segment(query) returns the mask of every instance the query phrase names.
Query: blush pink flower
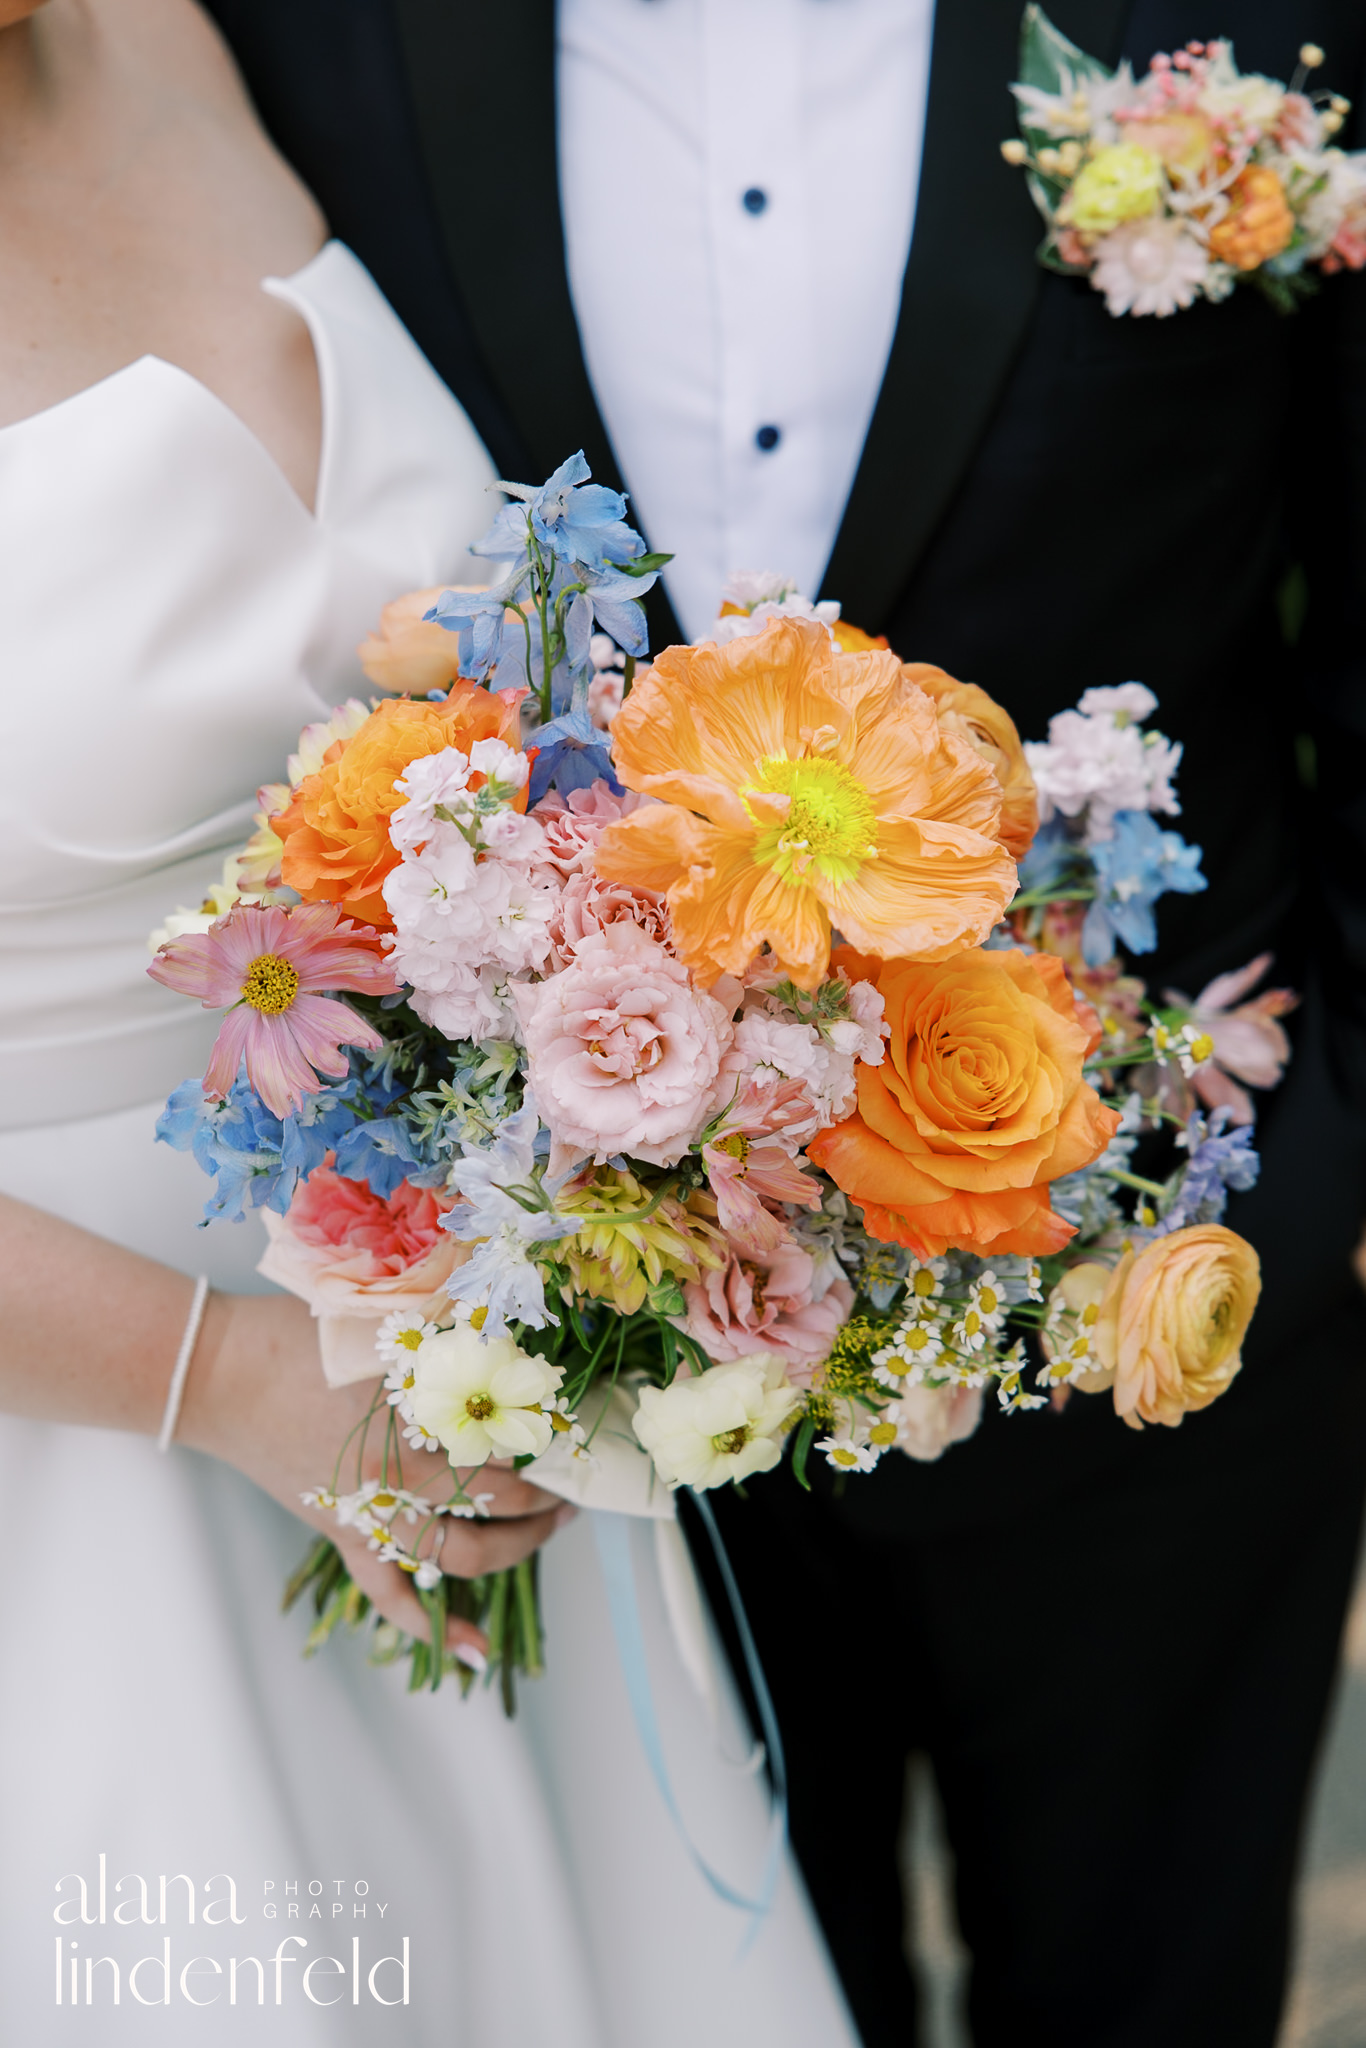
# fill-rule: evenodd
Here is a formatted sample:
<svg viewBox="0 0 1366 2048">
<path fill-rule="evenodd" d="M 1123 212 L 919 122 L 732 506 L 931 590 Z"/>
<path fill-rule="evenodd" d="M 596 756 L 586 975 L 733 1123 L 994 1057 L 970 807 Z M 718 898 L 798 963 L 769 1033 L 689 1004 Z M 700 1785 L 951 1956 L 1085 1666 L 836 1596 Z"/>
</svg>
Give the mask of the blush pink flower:
<svg viewBox="0 0 1366 2048">
<path fill-rule="evenodd" d="M 809 1387 L 816 1367 L 829 1355 L 835 1336 L 851 1313 L 854 1292 L 847 1281 L 837 1277 L 819 1299 L 812 1299 L 817 1270 L 810 1254 L 790 1242 L 769 1253 L 732 1257 L 725 1266 L 684 1287 L 686 1311 L 679 1324 L 715 1362 L 765 1355 L 781 1361 L 792 1384 Z"/>
<path fill-rule="evenodd" d="M 442 1227 L 442 1218 L 453 1204 L 433 1191 L 402 1182 L 388 1199 L 376 1195 L 367 1184 L 336 1173 L 332 1155 L 298 1185 L 286 1216 L 265 1215 L 271 1242 L 259 1270 L 308 1302 L 316 1314 L 382 1317 L 397 1309 L 417 1311 L 445 1305 L 444 1282 L 473 1250 Z"/>
<path fill-rule="evenodd" d="M 586 789 L 575 789 L 566 795 L 551 791 L 534 807 L 532 814 L 542 823 L 545 837 L 541 857 L 565 876 L 591 868 L 593 852 L 606 826 L 630 814 L 639 806 L 640 798 L 631 792 L 615 796 L 606 780 L 598 779 Z"/>
<path fill-rule="evenodd" d="M 627 883 L 605 882 L 589 868 L 571 872 L 560 891 L 547 929 L 559 963 L 567 964 L 584 938 L 615 924 L 631 923 L 656 942 L 668 946 L 670 923 L 666 901 L 660 893 Z"/>
<path fill-rule="evenodd" d="M 600 1164 L 621 1153 L 665 1167 L 679 1161 L 711 1114 L 722 1058 L 731 1041 L 728 1011 L 713 998 L 694 989 L 682 964 L 632 922 L 619 922 L 582 939 L 568 968 L 537 984 L 517 984 L 512 988 L 526 1041 L 530 1081 L 541 1116 L 552 1135 L 551 1172 L 590 1157 Z"/>
<path fill-rule="evenodd" d="M 811 1101 L 803 1082 L 795 1080 L 761 1082 L 748 1079 L 702 1152 L 721 1227 L 741 1254 L 773 1252 L 791 1239 L 786 1223 L 769 1205 L 793 1204 L 812 1209 L 820 1206 L 820 1187 L 792 1155 L 796 1147 L 788 1134 L 793 1126 L 806 1130 L 811 1121 Z"/>
<path fill-rule="evenodd" d="M 1254 1103 L 1240 1082 L 1261 1090 L 1276 1087 L 1291 1053 L 1290 1041 L 1278 1019 L 1296 1009 L 1299 999 L 1291 989 L 1268 989 L 1249 1003 L 1238 1002 L 1269 970 L 1274 956 L 1266 952 L 1243 968 L 1215 978 L 1191 1004 L 1191 1025 L 1212 1039 L 1214 1055 L 1195 1070 L 1191 1086 L 1209 1108 L 1228 1106 L 1234 1124 L 1247 1125 L 1255 1121 Z M 1184 1007 L 1185 999 L 1168 990 L 1164 999 Z"/>
<path fill-rule="evenodd" d="M 154 979 L 213 1008 L 227 1008 L 204 1078 L 205 1092 L 219 1099 L 229 1092 L 245 1059 L 248 1080 L 272 1114 L 284 1118 L 324 1084 L 320 1076 L 343 1077 L 349 1068 L 342 1046 L 376 1050 L 383 1042 L 379 1034 L 348 1006 L 323 993 L 345 990 L 381 996 L 394 990 L 393 974 L 379 951 L 378 934 L 343 917 L 336 905 L 321 902 L 286 908 L 237 905 L 204 934 L 188 934 L 163 946 L 147 970 Z"/>
</svg>

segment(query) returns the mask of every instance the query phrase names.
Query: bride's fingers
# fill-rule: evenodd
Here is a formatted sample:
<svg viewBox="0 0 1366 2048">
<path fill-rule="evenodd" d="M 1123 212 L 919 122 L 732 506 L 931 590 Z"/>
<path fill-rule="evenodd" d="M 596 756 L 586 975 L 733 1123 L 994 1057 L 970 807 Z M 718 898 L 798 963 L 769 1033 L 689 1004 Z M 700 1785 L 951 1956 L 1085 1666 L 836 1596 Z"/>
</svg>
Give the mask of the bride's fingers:
<svg viewBox="0 0 1366 2048">
<path fill-rule="evenodd" d="M 506 1568 L 523 1560 L 544 1544 L 557 1528 L 564 1504 L 557 1501 L 549 1508 L 537 1514 L 520 1517 L 474 1521 L 451 1521 L 447 1525 L 440 1560 L 444 1570 L 456 1577 L 470 1578 Z"/>
<path fill-rule="evenodd" d="M 491 1496 L 486 1503 L 487 1512 L 492 1518 L 523 1517 L 551 1510 L 557 1505 L 557 1496 L 526 1480 L 516 1469 L 490 1463 L 478 1468 L 457 1470 L 456 1477 L 471 1500 L 481 1495 Z"/>
<path fill-rule="evenodd" d="M 415 1593 L 410 1579 L 395 1564 L 382 1562 L 365 1544 L 352 1537 L 336 1539 L 352 1579 L 383 1618 L 411 1635 L 424 1638 L 430 1635 L 430 1617 Z M 446 1632 L 446 1647 L 458 1654 L 465 1648 L 475 1652 L 471 1662 L 481 1666 L 488 1648 L 486 1636 L 472 1623 L 460 1617 L 449 1617 Z"/>
</svg>

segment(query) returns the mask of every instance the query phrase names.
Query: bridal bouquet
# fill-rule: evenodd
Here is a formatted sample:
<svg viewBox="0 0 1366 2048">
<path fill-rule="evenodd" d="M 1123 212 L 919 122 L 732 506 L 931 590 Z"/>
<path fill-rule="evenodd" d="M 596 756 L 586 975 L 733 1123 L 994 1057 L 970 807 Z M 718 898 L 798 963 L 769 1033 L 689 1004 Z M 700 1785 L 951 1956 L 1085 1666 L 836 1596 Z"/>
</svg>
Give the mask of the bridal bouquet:
<svg viewBox="0 0 1366 2048">
<path fill-rule="evenodd" d="M 153 976 L 226 1012 L 206 1075 L 175 1091 L 159 1131 L 215 1177 L 208 1218 L 263 1208 L 272 1241 L 262 1271 L 311 1302 L 330 1380 L 377 1379 L 368 1419 L 310 1498 L 411 1576 L 432 1617 L 431 1642 L 382 1637 L 420 1684 L 441 1679 L 448 1608 L 481 1622 L 504 1680 L 540 1664 L 534 1562 L 466 1584 L 440 1572 L 444 1518 L 480 1514 L 479 1470 L 493 1458 L 590 1505 L 608 1466 L 643 1493 L 747 1480 L 790 1453 L 803 1480 L 813 1453 L 854 1474 L 896 1451 L 931 1459 L 975 1428 L 988 1390 L 1010 1411 L 1106 1389 L 1127 1424 L 1178 1423 L 1230 1384 L 1258 1291 L 1256 1254 L 1220 1222 L 1227 1193 L 1255 1177 L 1247 1085 L 1271 1085 L 1285 1056 L 1280 994 L 1237 1006 L 1266 965 L 1156 1005 L 1115 952 L 1150 949 L 1160 893 L 1203 888 L 1198 852 L 1165 826 L 1180 749 L 1143 726 L 1155 702 L 1139 685 L 1091 691 L 1032 748 L 983 690 L 897 656 L 774 578 L 736 578 L 711 637 L 635 668 L 647 647 L 641 598 L 661 568 L 578 456 L 536 491 L 515 486 L 479 550 L 500 566 L 492 590 L 423 592 L 390 608 L 362 657 L 386 693 L 306 730 L 283 783 L 262 792 L 258 830 L 199 912 L 178 912 L 159 935 Z M 366 1605 L 325 1540 L 294 1583 L 312 1588 L 320 1637 Z M 402 1484 L 407 1446 L 444 1453 L 452 1475 L 446 1499 L 419 1498 Z M 368 1431 L 382 1434 L 381 1476 L 364 1478 Z"/>
<path fill-rule="evenodd" d="M 1114 74 L 1063 37 L 1039 7 L 1030 5 L 1023 21 L 1020 82 L 1014 86 L 1022 135 L 1001 146 L 1007 162 L 1027 169 L 1031 193 L 1048 227 L 1040 258 L 1051 268 L 1088 277 L 1112 315 L 1167 315 L 1202 298 L 1221 300 L 1241 278 L 1256 284 L 1284 311 L 1313 286 L 1312 274 L 1366 266 L 1366 153 L 1346 153 L 1332 143 L 1350 109 L 1344 98 L 1305 91 L 1308 75 L 1325 61 L 1322 49 L 1306 43 L 1290 85 L 1236 70 L 1231 44 L 1214 40 L 1153 57 L 1147 74 L 1136 82 L 1127 61 Z"/>
</svg>

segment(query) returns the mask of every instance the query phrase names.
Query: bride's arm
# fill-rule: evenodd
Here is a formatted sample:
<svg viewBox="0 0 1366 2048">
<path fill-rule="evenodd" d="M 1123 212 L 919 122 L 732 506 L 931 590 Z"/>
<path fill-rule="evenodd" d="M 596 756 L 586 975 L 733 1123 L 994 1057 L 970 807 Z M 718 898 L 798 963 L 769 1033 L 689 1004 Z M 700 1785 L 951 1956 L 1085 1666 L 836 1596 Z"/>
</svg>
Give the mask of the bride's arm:
<svg viewBox="0 0 1366 2048">
<path fill-rule="evenodd" d="M 0 1196 L 0 1412 L 155 1436 L 160 1428 L 173 1366 L 193 1300 L 194 1284 L 183 1275 L 22 1203 Z M 292 1297 L 211 1294 L 192 1358 L 176 1440 L 228 1462 L 337 1543 L 353 1577 L 385 1616 L 414 1633 L 426 1633 L 428 1620 L 404 1575 L 369 1552 L 364 1537 L 300 1506 L 300 1493 L 330 1479 L 340 1445 L 371 1403 L 371 1383 L 330 1390 L 322 1377 L 315 1326 L 306 1306 Z M 485 1468 L 478 1489 L 494 1494 L 490 1521 L 445 1521 L 441 1563 L 456 1576 L 475 1576 L 516 1562 L 544 1543 L 568 1509 L 511 1471 Z M 449 1491 L 449 1467 L 440 1458 L 404 1451 L 404 1484 L 441 1500 Z M 454 1619 L 449 1625 L 451 1645 L 484 1643 L 477 1629 Z M 371 1464 L 377 1477 L 380 1431 L 376 1431 Z"/>
</svg>

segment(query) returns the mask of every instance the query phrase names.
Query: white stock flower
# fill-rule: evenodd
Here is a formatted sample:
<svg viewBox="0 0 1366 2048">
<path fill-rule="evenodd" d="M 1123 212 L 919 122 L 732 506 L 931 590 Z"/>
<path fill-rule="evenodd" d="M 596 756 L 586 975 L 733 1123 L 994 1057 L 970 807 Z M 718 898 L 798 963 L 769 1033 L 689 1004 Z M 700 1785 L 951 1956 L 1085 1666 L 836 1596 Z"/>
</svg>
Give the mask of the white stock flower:
<svg viewBox="0 0 1366 2048">
<path fill-rule="evenodd" d="M 786 1379 L 780 1362 L 769 1356 L 743 1358 L 716 1366 L 690 1379 L 676 1378 L 668 1388 L 642 1387 L 633 1424 L 636 1436 L 650 1455 L 662 1480 L 672 1488 L 684 1483 L 702 1491 L 770 1469 L 780 1460 L 782 1439 L 793 1420 L 801 1397 Z"/>
<path fill-rule="evenodd" d="M 510 1335 L 483 1336 L 467 1322 L 425 1340 L 416 1355 L 415 1383 L 409 1400 L 417 1423 L 441 1440 L 454 1466 L 475 1466 L 494 1456 L 540 1455 L 551 1441 L 552 1425 L 546 1410 L 564 1378 L 561 1369 L 522 1351 Z"/>
<path fill-rule="evenodd" d="M 1046 742 L 1026 742 L 1024 750 L 1038 789 L 1041 821 L 1046 823 L 1057 813 L 1074 818 L 1086 813 L 1086 845 L 1112 838 L 1114 814 L 1126 810 L 1173 814 L 1180 810 L 1171 782 L 1181 758 L 1182 748 L 1160 734 L 1141 731 L 1140 721 L 1156 708 L 1156 700 L 1143 684 L 1127 684 L 1085 691 L 1078 707 L 1052 716 Z"/>
<path fill-rule="evenodd" d="M 774 618 L 791 617 L 815 620 L 831 628 L 840 615 L 839 603 L 830 599 L 815 603 L 798 591 L 793 578 L 771 571 L 738 571 L 728 577 L 722 589 L 723 602 L 739 608 L 717 617 L 702 639 L 724 645 L 738 637 L 750 637 L 762 632 Z"/>
</svg>

